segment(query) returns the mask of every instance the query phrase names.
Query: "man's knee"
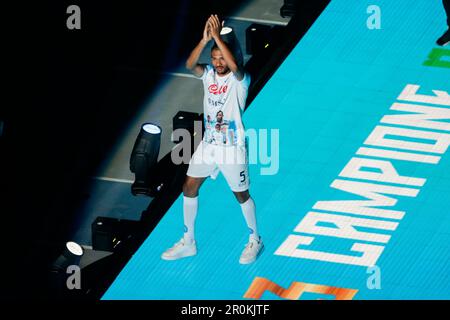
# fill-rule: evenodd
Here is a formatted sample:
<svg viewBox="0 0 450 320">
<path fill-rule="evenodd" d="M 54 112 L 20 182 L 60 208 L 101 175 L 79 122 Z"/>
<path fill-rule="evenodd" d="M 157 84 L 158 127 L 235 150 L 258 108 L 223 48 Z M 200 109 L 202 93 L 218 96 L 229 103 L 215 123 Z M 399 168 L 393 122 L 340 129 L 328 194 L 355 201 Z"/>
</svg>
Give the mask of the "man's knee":
<svg viewBox="0 0 450 320">
<path fill-rule="evenodd" d="M 191 197 L 196 197 L 198 194 L 199 184 L 200 183 L 196 181 L 196 179 L 189 177 L 187 177 L 183 185 L 183 192 L 184 196 Z"/>
<path fill-rule="evenodd" d="M 240 192 L 234 192 L 235 195 L 239 203 L 241 204 L 247 201 L 250 197 L 249 191 L 247 189 L 246 191 Z"/>
<path fill-rule="evenodd" d="M 184 196 L 192 197 L 195 196 L 196 191 L 194 186 L 192 182 L 190 180 L 186 179 L 183 185 L 183 192 Z"/>
</svg>

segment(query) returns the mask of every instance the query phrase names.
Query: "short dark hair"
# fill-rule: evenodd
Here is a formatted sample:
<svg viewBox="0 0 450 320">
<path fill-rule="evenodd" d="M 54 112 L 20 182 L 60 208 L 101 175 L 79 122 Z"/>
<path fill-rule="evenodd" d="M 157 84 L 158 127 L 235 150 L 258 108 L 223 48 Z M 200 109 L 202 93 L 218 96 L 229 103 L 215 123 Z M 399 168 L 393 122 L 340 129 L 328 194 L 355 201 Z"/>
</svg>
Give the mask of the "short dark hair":
<svg viewBox="0 0 450 320">
<path fill-rule="evenodd" d="M 211 48 L 211 52 L 212 52 L 217 49 L 220 50 L 217 45 L 218 44 L 214 42 L 213 46 Z"/>
<path fill-rule="evenodd" d="M 239 45 L 236 46 L 238 47 L 232 47 L 229 42 L 223 41 L 225 43 L 232 53 L 238 65 L 243 65 L 243 58 Z M 220 50 L 220 48 L 218 47 L 216 42 L 215 41 L 211 48 L 211 53 L 215 50 Z"/>
<path fill-rule="evenodd" d="M 218 43 L 214 42 L 212 47 L 211 48 L 211 52 L 215 50 L 220 50 L 220 49 L 217 44 Z M 231 50 L 230 44 L 228 42 L 224 41 L 223 41 L 227 46 Z"/>
</svg>

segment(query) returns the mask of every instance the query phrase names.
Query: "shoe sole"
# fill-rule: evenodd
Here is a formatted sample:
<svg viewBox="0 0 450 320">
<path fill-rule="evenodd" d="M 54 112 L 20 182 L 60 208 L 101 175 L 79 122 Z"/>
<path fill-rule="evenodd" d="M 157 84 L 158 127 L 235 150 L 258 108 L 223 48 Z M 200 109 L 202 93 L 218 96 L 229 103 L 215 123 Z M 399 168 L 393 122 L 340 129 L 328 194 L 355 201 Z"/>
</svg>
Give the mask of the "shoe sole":
<svg viewBox="0 0 450 320">
<path fill-rule="evenodd" d="M 176 256 L 170 257 L 172 256 L 166 256 L 162 255 L 161 258 L 161 259 L 169 261 L 177 260 L 189 257 L 194 256 L 198 253 L 196 252 L 191 254 L 180 256 Z"/>
<path fill-rule="evenodd" d="M 258 253 L 253 260 L 246 261 L 242 262 L 244 261 L 239 261 L 240 264 L 245 265 L 250 264 L 256 261 L 259 256 L 261 255 L 265 248 L 264 243 Z"/>
</svg>

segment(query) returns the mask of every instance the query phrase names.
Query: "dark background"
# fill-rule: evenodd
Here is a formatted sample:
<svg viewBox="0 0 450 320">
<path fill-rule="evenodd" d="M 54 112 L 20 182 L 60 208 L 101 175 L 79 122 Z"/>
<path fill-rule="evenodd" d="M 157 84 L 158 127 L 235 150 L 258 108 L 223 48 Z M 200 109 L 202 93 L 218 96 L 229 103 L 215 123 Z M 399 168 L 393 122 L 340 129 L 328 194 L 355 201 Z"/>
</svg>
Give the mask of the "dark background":
<svg viewBox="0 0 450 320">
<path fill-rule="evenodd" d="M 231 14 L 246 1 L 190 0 L 161 1 L 48 0 L 44 1 L 17 1 L 2 3 L 2 60 L 4 84 L 0 113 L 0 119 L 4 124 L 3 133 L 0 137 L 1 233 L 1 299 L 44 299 L 54 297 L 48 287 L 48 267 L 59 254 L 70 232 L 80 205 L 90 196 L 86 191 L 100 165 L 143 102 L 157 87 L 162 71 L 172 71 L 182 64 L 201 37 L 206 18 L 213 12 L 223 17 Z M 330 0 L 299 0 L 300 6 L 286 28 L 273 28 L 269 49 L 252 56 L 246 67 L 253 79 L 246 104 L 248 105 L 325 7 Z M 69 30 L 66 26 L 67 6 L 77 4 L 81 9 L 81 30 Z M 132 250 L 112 261 L 116 268 L 103 283 L 104 288 L 131 254 Z M 166 204 L 164 198 L 151 209 L 163 213 Z"/>
<path fill-rule="evenodd" d="M 231 13 L 243 1 L 187 0 L 167 1 L 56 1 L 17 2 L 3 7 L 6 38 L 3 63 L 8 72 L 4 75 L 6 82 L 0 116 L 4 124 L 3 134 L 0 138 L 1 172 L 1 205 L 3 249 L 2 260 L 2 295 L 6 298 L 39 298 L 45 296 L 46 272 L 48 265 L 60 249 L 74 219 L 79 203 L 88 195 L 83 192 L 102 161 L 142 102 L 155 87 L 158 82 L 160 70 L 169 71 L 181 64 L 200 38 L 205 19 L 213 12 L 223 16 Z M 67 6 L 77 4 L 81 9 L 81 30 L 70 30 L 66 28 Z"/>
</svg>

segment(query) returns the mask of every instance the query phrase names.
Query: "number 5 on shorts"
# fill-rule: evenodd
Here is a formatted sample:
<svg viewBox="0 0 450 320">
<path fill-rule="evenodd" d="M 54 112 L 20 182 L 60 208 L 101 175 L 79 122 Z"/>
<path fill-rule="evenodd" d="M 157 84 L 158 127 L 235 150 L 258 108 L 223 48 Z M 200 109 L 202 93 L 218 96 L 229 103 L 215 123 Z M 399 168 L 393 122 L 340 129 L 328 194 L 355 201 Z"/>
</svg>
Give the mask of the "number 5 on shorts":
<svg viewBox="0 0 450 320">
<path fill-rule="evenodd" d="M 240 174 L 240 175 L 242 178 L 241 182 L 240 180 L 241 183 L 245 181 L 246 177 L 245 176 L 245 171 L 241 171 Z"/>
</svg>

